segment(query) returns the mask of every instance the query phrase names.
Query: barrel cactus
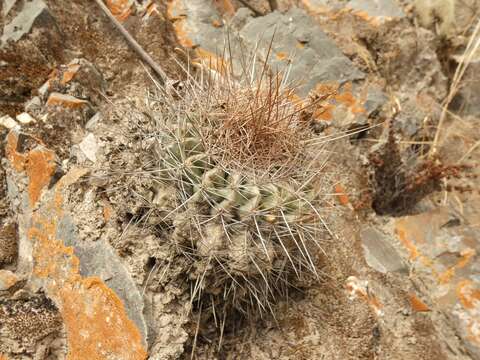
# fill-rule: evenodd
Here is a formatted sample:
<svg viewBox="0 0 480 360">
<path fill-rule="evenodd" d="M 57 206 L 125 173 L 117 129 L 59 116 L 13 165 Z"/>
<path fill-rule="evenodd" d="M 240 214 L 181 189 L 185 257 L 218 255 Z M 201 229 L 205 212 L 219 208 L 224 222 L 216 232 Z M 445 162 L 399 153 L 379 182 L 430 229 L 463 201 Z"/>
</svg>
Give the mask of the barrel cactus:
<svg viewBox="0 0 480 360">
<path fill-rule="evenodd" d="M 268 176 L 277 171 L 281 164 L 260 176 L 256 175 L 255 169 L 230 166 L 224 159 L 224 154 L 212 145 L 212 137 L 216 136 L 215 127 L 220 125 L 211 119 L 205 120 L 205 110 L 199 107 L 183 112 L 177 112 L 163 123 L 156 138 L 155 153 L 155 163 L 151 171 L 168 191 L 168 196 L 160 196 L 164 201 L 157 201 L 157 206 L 163 209 L 166 217 L 171 219 L 173 231 L 170 237 L 178 253 L 184 255 L 191 263 L 189 277 L 192 282 L 192 301 L 200 301 L 205 296 L 224 309 L 234 309 L 249 314 L 251 309 L 272 310 L 271 304 L 278 294 L 285 293 L 294 279 L 313 278 L 318 276 L 316 255 L 319 249 L 317 235 L 319 218 L 317 208 L 319 197 L 308 171 L 304 169 L 283 177 Z M 166 201 L 173 196 L 176 201 Z"/>
</svg>

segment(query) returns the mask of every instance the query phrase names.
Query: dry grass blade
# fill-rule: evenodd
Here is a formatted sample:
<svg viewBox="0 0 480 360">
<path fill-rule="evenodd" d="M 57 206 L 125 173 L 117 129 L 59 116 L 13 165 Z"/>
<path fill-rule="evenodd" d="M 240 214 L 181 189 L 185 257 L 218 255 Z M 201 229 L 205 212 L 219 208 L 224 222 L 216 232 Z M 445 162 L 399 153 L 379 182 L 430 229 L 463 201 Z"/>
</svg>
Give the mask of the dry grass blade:
<svg viewBox="0 0 480 360">
<path fill-rule="evenodd" d="M 480 19 L 476 25 L 471 35 L 463 56 L 455 71 L 451 86 L 448 94 L 442 109 L 442 111 L 438 125 L 429 155 L 434 156 L 438 150 L 438 144 L 446 116 L 448 112 L 448 107 L 459 89 L 461 80 L 462 80 L 469 65 L 480 48 Z"/>
</svg>

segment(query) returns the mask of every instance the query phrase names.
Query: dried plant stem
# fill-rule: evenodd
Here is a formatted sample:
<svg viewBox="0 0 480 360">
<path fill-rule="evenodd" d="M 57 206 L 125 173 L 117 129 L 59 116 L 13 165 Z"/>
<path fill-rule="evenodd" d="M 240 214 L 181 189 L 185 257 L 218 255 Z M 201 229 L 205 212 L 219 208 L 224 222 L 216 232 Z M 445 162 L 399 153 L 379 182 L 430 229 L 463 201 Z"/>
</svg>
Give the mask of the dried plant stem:
<svg viewBox="0 0 480 360">
<path fill-rule="evenodd" d="M 244 0 L 239 0 L 239 2 L 251 10 L 257 16 L 264 16 L 264 14 L 260 11 L 258 10 L 250 4 L 249 3 L 248 1 Z"/>
<path fill-rule="evenodd" d="M 448 111 L 448 107 L 456 94 L 460 86 L 460 82 L 464 76 L 465 72 L 480 46 L 480 20 L 479 20 L 473 31 L 466 48 L 462 59 L 456 69 L 449 92 L 444 104 L 437 129 L 430 152 L 430 156 L 434 156 L 437 151 L 438 143 L 445 119 Z"/>
<path fill-rule="evenodd" d="M 168 77 L 164 71 L 151 57 L 140 45 L 130 34 L 124 27 L 113 15 L 108 8 L 103 2 L 102 0 L 94 0 L 111 21 L 114 25 L 122 34 L 126 40 L 133 49 L 140 57 L 143 60 L 154 70 L 161 79 L 163 85 L 168 81 Z"/>
</svg>

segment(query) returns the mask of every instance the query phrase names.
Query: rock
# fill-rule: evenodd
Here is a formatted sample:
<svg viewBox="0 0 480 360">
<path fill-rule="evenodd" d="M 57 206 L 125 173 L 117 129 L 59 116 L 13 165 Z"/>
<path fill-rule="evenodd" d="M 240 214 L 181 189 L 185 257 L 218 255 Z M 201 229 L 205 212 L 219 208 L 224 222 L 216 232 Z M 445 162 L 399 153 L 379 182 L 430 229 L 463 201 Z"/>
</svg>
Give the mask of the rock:
<svg viewBox="0 0 480 360">
<path fill-rule="evenodd" d="M 478 75 L 480 71 L 480 51 L 478 56 L 478 58 L 471 62 L 466 70 L 462 83 L 450 106 L 451 109 L 459 112 L 464 116 L 480 116 L 480 80 Z M 463 61 L 463 57 L 457 57 L 456 61 L 460 62 Z"/>
<path fill-rule="evenodd" d="M 36 122 L 35 121 L 35 119 L 27 113 L 25 112 L 16 116 L 16 120 L 22 124 L 25 125 Z"/>
<path fill-rule="evenodd" d="M 365 259 L 368 265 L 377 271 L 382 273 L 393 272 L 407 272 L 407 267 L 398 253 L 391 243 L 392 241 L 390 238 L 373 228 L 366 228 L 360 232 Z"/>
<path fill-rule="evenodd" d="M 92 133 L 89 133 L 83 140 L 79 145 L 80 149 L 87 158 L 89 160 L 93 162 L 96 162 L 96 154 L 98 149 L 98 145 L 97 141 L 95 137 Z"/>
<path fill-rule="evenodd" d="M 31 30 L 34 23 L 38 17 L 43 16 L 50 16 L 48 12 L 46 4 L 41 0 L 34 0 L 30 2 L 25 2 L 23 8 L 19 14 L 8 24 L 4 27 L 2 36 L 0 39 L 0 48 L 6 45 L 10 41 L 18 41 L 23 35 L 28 34 Z"/>
<path fill-rule="evenodd" d="M 416 271 L 424 273 L 423 277 L 425 284 L 429 283 L 428 279 L 431 278 L 428 294 L 433 303 L 440 305 L 444 311 L 454 315 L 456 328 L 474 358 L 480 358 L 480 334 L 477 330 L 480 326 L 480 286 L 479 279 L 480 269 L 477 258 L 480 249 L 479 232 L 476 226 L 469 226 L 465 224 L 458 226 L 454 216 L 449 208 L 442 207 L 420 214 L 398 218 L 395 222 L 395 232 L 399 241 L 408 253 L 411 263 L 415 265 Z M 477 216 L 472 220 L 476 222 Z"/>
<path fill-rule="evenodd" d="M 142 335 L 143 339 L 147 339 L 147 328 L 143 313 L 144 305 L 142 297 L 135 283 L 127 269 L 120 260 L 109 244 L 102 240 L 99 240 L 92 244 L 88 245 L 82 242 L 78 242 L 71 244 L 74 248 L 75 254 L 80 261 L 80 274 L 85 277 L 92 276 L 97 276 L 105 282 L 124 302 L 128 316 L 135 322 Z"/>
<path fill-rule="evenodd" d="M 7 115 L 0 117 L 0 126 L 2 126 L 6 128 L 7 129 L 11 129 L 18 125 L 16 121 L 14 119 Z"/>
<path fill-rule="evenodd" d="M 368 117 L 380 109 L 388 100 L 388 96 L 377 86 L 369 86 L 366 99 L 362 106 L 365 108 L 365 115 Z"/>
<path fill-rule="evenodd" d="M 82 177 L 88 173 L 87 169 L 73 168 L 61 178 L 54 176 L 58 171 L 54 152 L 40 146 L 28 150 L 19 145 L 26 136 L 12 129 L 7 138 L 7 155 L 9 195 L 11 204 L 18 215 L 22 266 L 22 272 L 28 275 L 28 287 L 42 291 L 51 299 L 58 309 L 68 335 L 66 347 L 71 358 L 91 359 L 102 358 L 144 360 L 146 356 L 144 333 L 133 319 L 141 319 L 142 313 L 141 302 L 130 305 L 132 299 L 139 300 L 139 295 L 133 291 L 119 261 L 114 262 L 115 255 L 98 247 L 82 252 L 77 231 L 67 206 L 68 198 L 65 193 Z M 113 283 L 116 276 L 120 276 L 115 286 L 125 286 L 129 293 L 117 294 L 101 277 L 107 278 Z M 101 261 L 90 250 L 99 252 L 104 256 Z M 105 258 L 109 259 L 108 263 L 100 264 Z M 88 264 L 82 268 L 82 260 Z M 130 317 L 131 310 L 136 313 Z"/>
<path fill-rule="evenodd" d="M 55 92 L 50 94 L 46 104 L 50 106 L 60 106 L 65 108 L 76 109 L 84 107 L 89 105 L 88 101 L 76 98 L 76 97 Z"/>
<path fill-rule="evenodd" d="M 125 21 L 131 13 L 134 2 L 133 0 L 106 0 L 106 4 L 109 9 L 114 16 L 120 21 Z"/>
<path fill-rule="evenodd" d="M 48 95 L 49 87 L 49 83 L 47 80 L 38 90 L 38 92 L 42 99 L 46 99 L 47 95 Z"/>
<path fill-rule="evenodd" d="M 0 292 L 5 291 L 13 287 L 19 280 L 18 276 L 12 272 L 7 270 L 0 270 Z"/>
<path fill-rule="evenodd" d="M 179 1 L 170 2 L 168 6 L 168 16 L 174 23 L 174 27 L 180 44 L 188 48 L 194 48 L 200 45 L 200 51 L 195 51 L 200 58 L 204 54 L 208 58 L 214 57 L 218 50 L 222 50 L 224 46 L 225 36 L 224 30 L 213 25 L 215 24 L 222 23 L 222 18 L 211 2 L 204 0 L 183 0 Z M 230 34 L 235 38 L 235 34 Z"/>
<path fill-rule="evenodd" d="M 353 9 L 362 11 L 367 12 L 368 16 L 385 18 L 398 18 L 405 17 L 404 13 L 394 0 L 350 0 L 347 6 Z"/>
<path fill-rule="evenodd" d="M 17 0 L 4 0 L 2 11 L 3 16 L 9 15 L 8 14 L 15 4 Z"/>
<path fill-rule="evenodd" d="M 99 112 L 96 113 L 96 114 L 89 119 L 85 126 L 85 129 L 89 131 L 93 131 L 97 126 L 99 122 L 100 122 L 102 118 L 102 114 Z"/>
<path fill-rule="evenodd" d="M 34 113 L 34 114 L 40 110 L 42 105 L 42 102 L 39 96 L 34 96 L 33 98 L 26 103 L 24 108 L 27 113 Z"/>
<path fill-rule="evenodd" d="M 76 58 L 66 65 L 62 65 L 55 69 L 50 75 L 48 80 L 39 90 L 40 95 L 45 98 L 47 93 L 59 93 L 90 101 L 95 103 L 100 97 L 99 93 L 105 92 L 106 87 L 106 83 L 102 75 L 92 63 L 84 59 L 80 59 Z"/>
<path fill-rule="evenodd" d="M 266 57 L 271 39 L 275 35 L 275 39 L 270 57 L 268 62 L 273 71 L 289 72 L 289 80 L 297 83 L 304 82 L 298 89 L 297 93 L 300 97 L 304 97 L 318 85 L 332 82 L 343 84 L 349 81 L 364 79 L 364 74 L 353 65 L 351 61 L 347 58 L 319 27 L 315 21 L 302 10 L 293 7 L 285 14 L 274 12 L 260 18 L 254 18 L 245 25 L 240 32 L 241 37 L 252 49 L 258 44 L 258 52 L 261 57 Z M 262 34 L 260 41 L 257 37 Z"/>
<path fill-rule="evenodd" d="M 254 14 L 253 13 L 250 9 L 244 7 L 240 8 L 239 8 L 231 20 L 230 23 L 232 27 L 239 30 L 240 29 L 244 27 L 246 23 L 252 19 Z"/>
</svg>

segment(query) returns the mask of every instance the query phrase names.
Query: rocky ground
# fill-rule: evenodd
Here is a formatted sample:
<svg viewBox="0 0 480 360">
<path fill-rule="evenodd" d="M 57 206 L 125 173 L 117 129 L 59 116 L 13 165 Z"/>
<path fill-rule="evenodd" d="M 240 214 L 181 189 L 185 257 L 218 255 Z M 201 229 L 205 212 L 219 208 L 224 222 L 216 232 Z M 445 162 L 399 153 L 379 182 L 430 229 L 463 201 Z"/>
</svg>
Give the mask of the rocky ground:
<svg viewBox="0 0 480 360">
<path fill-rule="evenodd" d="M 279 0 L 275 1 L 201 0 L 106 0 L 107 7 L 170 78 L 165 87 L 149 66 L 144 64 L 94 1 L 4 0 L 0 8 L 0 304 L 0 359 L 390 359 L 480 359 L 480 194 L 478 165 L 480 156 L 480 97 L 479 2 L 475 0 Z M 152 126 L 161 116 L 157 105 L 188 82 L 189 74 L 221 76 L 224 57 L 236 65 L 254 57 L 272 72 L 284 73 L 295 86 L 292 102 L 315 104 L 303 111 L 312 136 L 326 145 L 326 164 L 318 177 L 328 186 L 323 192 L 321 246 L 324 254 L 318 256 L 319 280 L 289 284 L 287 296 L 277 296 L 271 310 L 246 317 L 235 311 L 222 321 L 204 312 L 192 299 L 193 275 L 184 258 L 175 253 L 169 240 L 172 235 L 149 206 L 159 197 L 150 180 L 136 176 L 149 150 L 148 136 L 156 131 Z"/>
</svg>

